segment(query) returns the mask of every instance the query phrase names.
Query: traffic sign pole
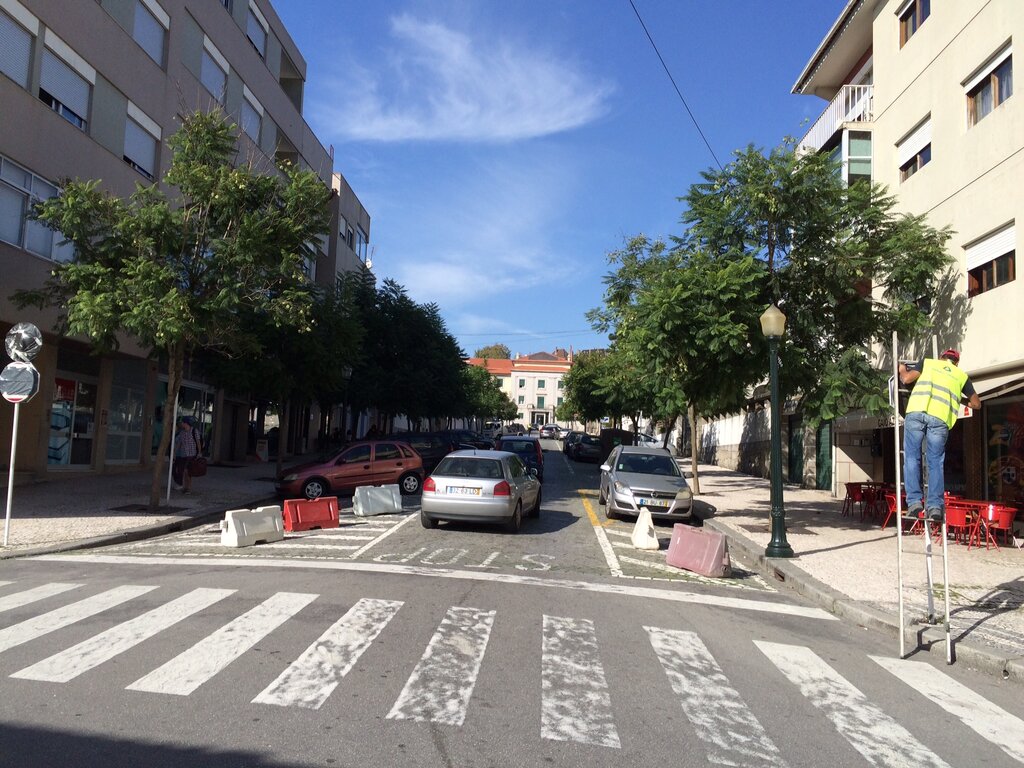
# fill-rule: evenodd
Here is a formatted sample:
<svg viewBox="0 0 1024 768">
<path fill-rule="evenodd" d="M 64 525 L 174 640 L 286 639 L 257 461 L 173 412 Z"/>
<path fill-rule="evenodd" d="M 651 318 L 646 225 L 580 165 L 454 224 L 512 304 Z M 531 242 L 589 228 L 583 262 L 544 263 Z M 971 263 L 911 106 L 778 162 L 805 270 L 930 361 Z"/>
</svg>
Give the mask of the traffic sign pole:
<svg viewBox="0 0 1024 768">
<path fill-rule="evenodd" d="M 14 458 L 16 454 L 16 450 L 19 418 L 20 402 L 14 403 L 14 412 L 11 447 L 7 493 L 3 546 L 8 547 L 13 494 L 15 465 Z"/>
</svg>

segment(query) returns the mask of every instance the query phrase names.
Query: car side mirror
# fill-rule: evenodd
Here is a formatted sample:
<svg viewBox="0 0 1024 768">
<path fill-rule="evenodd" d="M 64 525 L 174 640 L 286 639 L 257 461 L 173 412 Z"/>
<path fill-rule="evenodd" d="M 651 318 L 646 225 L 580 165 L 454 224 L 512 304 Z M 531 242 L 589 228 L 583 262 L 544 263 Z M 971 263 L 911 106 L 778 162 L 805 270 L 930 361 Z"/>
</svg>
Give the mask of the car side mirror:
<svg viewBox="0 0 1024 768">
<path fill-rule="evenodd" d="M 607 464 L 603 464 L 599 467 L 601 471 L 606 472 L 611 471 L 611 466 Z"/>
<path fill-rule="evenodd" d="M 532 467 L 527 470 L 529 475 L 535 479 L 538 477 L 538 469 L 534 467 Z"/>
</svg>

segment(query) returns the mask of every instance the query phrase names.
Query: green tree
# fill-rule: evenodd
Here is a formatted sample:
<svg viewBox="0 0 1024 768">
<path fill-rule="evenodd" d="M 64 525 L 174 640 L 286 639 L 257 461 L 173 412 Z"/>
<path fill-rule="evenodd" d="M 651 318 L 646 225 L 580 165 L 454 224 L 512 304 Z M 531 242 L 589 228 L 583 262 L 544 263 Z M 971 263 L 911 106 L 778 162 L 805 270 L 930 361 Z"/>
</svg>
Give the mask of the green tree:
<svg viewBox="0 0 1024 768">
<path fill-rule="evenodd" d="M 563 379 L 564 387 L 563 404 L 556 411 L 556 416 L 567 420 L 582 421 L 596 421 L 610 413 L 608 401 L 600 392 L 604 384 L 603 379 L 607 365 L 608 355 L 607 350 L 590 350 L 582 352 L 575 356 L 572 367 Z"/>
<path fill-rule="evenodd" d="M 185 356 L 197 348 L 227 350 L 252 347 L 255 343 L 245 322 L 255 311 L 274 327 L 310 328 L 312 299 L 304 270 L 305 259 L 313 254 L 308 244 L 327 231 L 329 190 L 315 174 L 285 164 L 280 175 L 262 175 L 246 165 L 236 165 L 236 129 L 222 115 L 198 113 L 184 116 L 181 129 L 167 140 L 173 157 L 164 183 L 178 192 L 172 200 L 156 185 L 141 187 L 126 200 L 100 191 L 98 181 L 65 181 L 61 195 L 38 204 L 36 216 L 75 244 L 75 260 L 56 266 L 45 289 L 17 293 L 14 300 L 22 304 L 48 302 L 63 308 L 62 331 L 88 336 L 99 348 L 115 348 L 119 332 L 127 334 L 169 361 L 168 403 L 177 400 Z M 165 424 L 153 472 L 149 506 L 159 506 L 163 460 L 175 426 Z"/>
<path fill-rule="evenodd" d="M 495 418 L 503 420 L 513 419 L 518 411 L 515 405 L 501 388 L 499 381 L 483 367 L 467 364 L 464 368 L 464 382 L 463 386 L 467 402 L 464 416 L 491 419 Z"/>
<path fill-rule="evenodd" d="M 511 350 L 505 345 L 500 343 L 496 343 L 477 349 L 474 354 L 474 357 L 488 359 L 511 359 Z"/>
</svg>

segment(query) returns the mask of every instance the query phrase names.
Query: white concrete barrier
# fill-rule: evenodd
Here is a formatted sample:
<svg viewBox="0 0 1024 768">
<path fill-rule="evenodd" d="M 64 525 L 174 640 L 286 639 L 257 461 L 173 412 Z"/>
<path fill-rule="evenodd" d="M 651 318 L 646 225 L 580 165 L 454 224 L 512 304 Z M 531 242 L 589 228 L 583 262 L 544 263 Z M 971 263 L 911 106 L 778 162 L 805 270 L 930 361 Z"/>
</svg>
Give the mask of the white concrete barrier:
<svg viewBox="0 0 1024 768">
<path fill-rule="evenodd" d="M 251 510 L 243 509 L 226 511 L 225 520 L 221 522 L 221 545 L 233 547 L 251 546 L 258 543 L 268 543 L 282 540 L 284 536 L 282 509 L 278 506 L 266 506 Z"/>
<path fill-rule="evenodd" d="M 368 516 L 397 513 L 402 510 L 401 496 L 398 484 L 378 486 L 360 486 L 355 489 L 353 504 L 354 514 L 358 516 Z"/>
<path fill-rule="evenodd" d="M 660 544 L 653 524 L 653 520 L 650 511 L 646 509 L 641 509 L 639 514 L 631 536 L 631 542 L 634 548 L 641 550 L 650 550 L 654 551 L 660 549 Z"/>
</svg>

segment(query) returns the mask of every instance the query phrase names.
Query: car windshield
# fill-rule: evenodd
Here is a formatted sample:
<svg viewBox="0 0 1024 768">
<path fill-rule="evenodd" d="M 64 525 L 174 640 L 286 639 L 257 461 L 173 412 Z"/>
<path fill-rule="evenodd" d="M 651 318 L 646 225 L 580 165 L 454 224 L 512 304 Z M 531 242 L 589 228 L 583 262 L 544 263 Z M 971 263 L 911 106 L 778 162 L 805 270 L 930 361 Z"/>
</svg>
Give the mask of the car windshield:
<svg viewBox="0 0 1024 768">
<path fill-rule="evenodd" d="M 623 453 L 619 458 L 616 467 L 616 471 L 666 476 L 680 476 L 678 464 L 670 457 L 656 454 Z"/>
<path fill-rule="evenodd" d="M 600 439 L 597 437 L 589 435 L 583 435 L 580 440 L 583 443 L 590 445 L 600 445 Z"/>
<path fill-rule="evenodd" d="M 511 452 L 519 454 L 532 454 L 536 452 L 534 445 L 531 441 L 520 440 L 516 441 L 506 441 L 502 443 L 502 449 Z"/>
<path fill-rule="evenodd" d="M 446 476 L 485 479 L 503 479 L 503 474 L 500 460 L 469 457 L 450 457 L 443 459 L 438 465 L 433 474 L 437 476 Z"/>
</svg>

